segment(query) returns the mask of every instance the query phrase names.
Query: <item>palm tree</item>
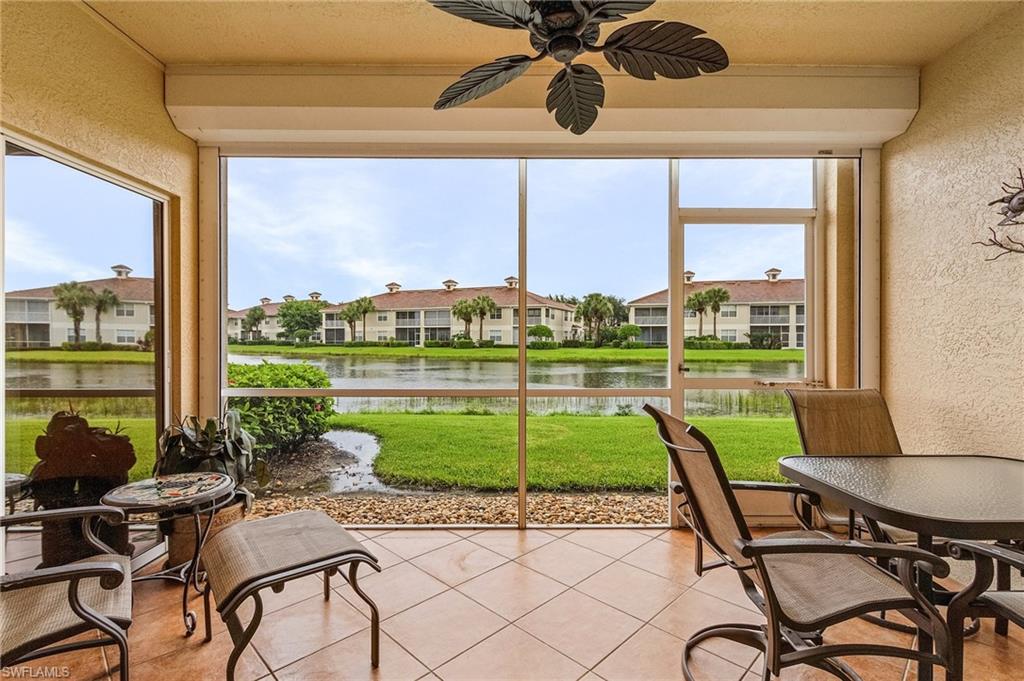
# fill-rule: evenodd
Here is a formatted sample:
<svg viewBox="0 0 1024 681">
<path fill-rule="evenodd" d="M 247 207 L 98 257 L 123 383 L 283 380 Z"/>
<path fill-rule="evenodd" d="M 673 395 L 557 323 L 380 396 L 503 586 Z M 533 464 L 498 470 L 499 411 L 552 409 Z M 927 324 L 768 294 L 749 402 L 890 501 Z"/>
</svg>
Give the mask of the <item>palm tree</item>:
<svg viewBox="0 0 1024 681">
<path fill-rule="evenodd" d="M 75 343 L 79 344 L 81 340 L 81 324 L 85 316 L 86 309 L 92 306 L 95 294 L 92 289 L 75 281 L 58 284 L 53 290 L 57 308 L 64 310 L 73 323 Z"/>
<path fill-rule="evenodd" d="M 96 342 L 102 344 L 101 325 L 101 315 L 120 304 L 120 299 L 113 291 L 108 288 L 103 288 L 101 292 L 94 294 L 92 302 L 95 312 Z"/>
<path fill-rule="evenodd" d="M 601 331 L 604 324 L 611 319 L 614 313 L 614 306 L 607 296 L 594 292 L 586 295 L 580 303 L 576 311 L 586 326 L 596 347 L 601 347 Z"/>
<path fill-rule="evenodd" d="M 372 299 L 366 296 L 364 296 L 359 298 L 352 303 L 356 308 L 361 316 L 363 329 L 363 340 L 366 341 L 367 337 L 366 318 L 368 314 L 376 312 L 376 308 Z"/>
<path fill-rule="evenodd" d="M 474 301 L 470 299 L 460 299 L 453 304 L 451 308 L 451 315 L 456 318 L 464 322 L 465 326 L 465 337 L 470 338 L 470 326 L 476 314 L 476 307 Z"/>
<path fill-rule="evenodd" d="M 690 310 L 696 313 L 698 317 L 698 326 L 699 324 L 698 336 L 703 336 L 703 318 L 708 306 L 708 302 L 706 297 L 705 292 L 696 292 L 687 297 L 685 304 L 685 308 Z"/>
<path fill-rule="evenodd" d="M 259 329 L 259 325 L 266 319 L 266 312 L 262 306 L 256 306 L 248 309 L 242 323 L 243 330 L 250 332 L 250 340 L 258 338 L 260 334 Z"/>
<path fill-rule="evenodd" d="M 490 296 L 484 295 L 479 295 L 471 301 L 475 314 L 479 316 L 479 340 L 483 341 L 483 326 L 485 317 L 497 311 L 498 307 L 496 303 Z"/>
<path fill-rule="evenodd" d="M 361 312 L 356 302 L 352 302 L 347 305 L 340 311 L 339 316 L 342 320 L 346 322 L 349 328 L 350 337 L 349 340 L 353 342 L 356 338 L 356 322 L 361 318 Z M 364 325 L 364 337 L 365 335 L 365 323 Z"/>
<path fill-rule="evenodd" d="M 730 300 L 730 294 L 727 289 L 720 287 L 715 287 L 705 290 L 703 293 L 707 306 L 713 316 L 713 335 L 717 338 L 717 317 L 721 310 L 721 306 Z"/>
</svg>

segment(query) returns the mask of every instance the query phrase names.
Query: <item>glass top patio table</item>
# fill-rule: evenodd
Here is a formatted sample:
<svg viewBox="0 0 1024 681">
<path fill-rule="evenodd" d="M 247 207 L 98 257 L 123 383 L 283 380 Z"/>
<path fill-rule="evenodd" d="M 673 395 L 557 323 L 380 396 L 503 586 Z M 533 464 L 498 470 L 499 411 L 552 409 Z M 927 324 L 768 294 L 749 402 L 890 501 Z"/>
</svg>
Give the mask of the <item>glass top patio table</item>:
<svg viewBox="0 0 1024 681">
<path fill-rule="evenodd" d="M 782 475 L 823 496 L 833 499 L 874 520 L 926 535 L 965 539 L 987 540 L 1024 539 L 1024 461 L 990 456 L 928 455 L 902 455 L 898 456 L 790 456 L 779 459 L 779 468 Z"/>
</svg>

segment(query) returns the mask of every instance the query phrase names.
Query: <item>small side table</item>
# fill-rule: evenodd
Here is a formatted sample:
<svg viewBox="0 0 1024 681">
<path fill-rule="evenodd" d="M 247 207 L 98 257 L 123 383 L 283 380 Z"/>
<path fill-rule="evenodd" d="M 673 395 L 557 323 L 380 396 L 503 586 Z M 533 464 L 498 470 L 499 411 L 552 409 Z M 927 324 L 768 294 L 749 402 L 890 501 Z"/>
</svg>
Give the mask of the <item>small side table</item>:
<svg viewBox="0 0 1024 681">
<path fill-rule="evenodd" d="M 16 509 L 16 503 L 22 499 L 24 491 L 29 482 L 29 476 L 18 473 L 5 473 L 5 498 L 9 505 L 10 513 L 13 514 Z"/>
<path fill-rule="evenodd" d="M 191 587 L 200 592 L 199 564 L 202 548 L 217 510 L 233 501 L 235 490 L 234 481 L 227 475 L 209 472 L 166 475 L 134 482 L 115 488 L 102 497 L 101 503 L 124 510 L 127 516 L 146 514 L 157 514 L 163 522 L 192 516 L 194 522 L 195 540 L 192 559 L 179 566 L 171 566 L 161 572 L 134 577 L 135 581 L 154 579 L 167 579 L 183 583 L 182 612 L 186 636 L 190 636 L 196 628 L 196 614 L 188 609 L 188 598 Z M 202 515 L 207 515 L 205 527 L 202 522 Z"/>
</svg>

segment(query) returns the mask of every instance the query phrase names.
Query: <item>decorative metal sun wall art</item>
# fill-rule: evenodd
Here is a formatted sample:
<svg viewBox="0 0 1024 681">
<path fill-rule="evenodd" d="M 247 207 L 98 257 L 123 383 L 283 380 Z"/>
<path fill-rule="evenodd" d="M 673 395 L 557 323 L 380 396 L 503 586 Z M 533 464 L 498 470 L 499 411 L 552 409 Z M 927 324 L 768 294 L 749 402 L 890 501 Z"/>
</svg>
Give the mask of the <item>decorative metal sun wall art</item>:
<svg viewBox="0 0 1024 681">
<path fill-rule="evenodd" d="M 600 73 L 590 65 L 572 63 L 575 58 L 586 53 L 601 52 L 614 69 L 640 79 L 654 80 L 657 75 L 674 79 L 690 78 L 725 69 L 729 63 L 727 53 L 719 43 L 703 36 L 704 30 L 679 22 L 651 20 L 626 25 L 611 33 L 602 44 L 598 44 L 602 24 L 625 20 L 627 15 L 651 7 L 655 0 L 583 0 L 561 1 L 525 0 L 427 0 L 436 7 L 455 16 L 497 28 L 527 30 L 536 56 L 521 54 L 502 57 L 470 70 L 443 91 L 433 108 L 440 110 L 457 106 L 491 93 L 525 73 L 534 62 L 549 56 L 564 65 L 548 85 L 546 107 L 560 126 L 578 135 L 585 133 L 596 121 L 599 107 L 604 105 L 605 90 Z"/>
<path fill-rule="evenodd" d="M 988 206 L 1002 204 L 996 213 L 1003 216 L 997 227 L 1022 226 L 1024 224 L 1021 220 L 1024 215 L 1024 170 L 1018 167 L 1018 176 L 1013 183 L 1001 183 L 1002 196 L 988 203 Z M 1024 254 L 1024 234 L 1014 238 L 1008 232 L 1001 234 L 993 227 L 988 227 L 991 235 L 987 240 L 973 242 L 974 244 L 994 248 L 998 250 L 997 254 L 985 259 L 990 261 L 995 260 L 1009 253 Z"/>
</svg>

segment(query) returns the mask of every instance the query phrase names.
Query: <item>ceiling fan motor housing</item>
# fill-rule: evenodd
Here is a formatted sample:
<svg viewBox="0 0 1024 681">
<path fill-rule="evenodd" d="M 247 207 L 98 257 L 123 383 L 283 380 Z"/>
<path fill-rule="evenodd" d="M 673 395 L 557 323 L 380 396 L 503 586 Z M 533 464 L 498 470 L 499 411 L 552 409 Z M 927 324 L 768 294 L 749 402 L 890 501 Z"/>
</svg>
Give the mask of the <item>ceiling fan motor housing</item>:
<svg viewBox="0 0 1024 681">
<path fill-rule="evenodd" d="M 549 40 L 547 44 L 548 53 L 557 61 L 561 63 L 569 63 L 577 56 L 584 51 L 584 45 L 582 39 L 572 32 L 556 35 Z"/>
</svg>

